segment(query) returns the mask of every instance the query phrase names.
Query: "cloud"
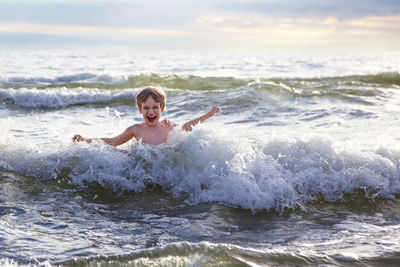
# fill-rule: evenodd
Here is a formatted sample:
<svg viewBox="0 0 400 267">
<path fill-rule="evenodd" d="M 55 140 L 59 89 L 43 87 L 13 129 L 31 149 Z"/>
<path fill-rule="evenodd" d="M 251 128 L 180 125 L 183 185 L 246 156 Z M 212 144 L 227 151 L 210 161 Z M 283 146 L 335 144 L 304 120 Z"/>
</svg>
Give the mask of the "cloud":
<svg viewBox="0 0 400 267">
<path fill-rule="evenodd" d="M 271 0 L 267 1 L 259 0 L 232 0 L 228 2 L 226 1 L 217 1 L 215 5 L 219 6 L 222 10 L 238 13 L 255 13 L 262 14 L 266 16 L 299 18 L 300 17 L 311 17 L 318 18 L 335 17 L 340 20 L 344 20 L 370 16 L 381 16 L 396 15 L 400 14 L 400 6 L 398 0 L 345 0 L 304 0 L 300 1 L 296 0 Z"/>
<path fill-rule="evenodd" d="M 115 27 L 93 26 L 71 25 L 38 24 L 27 23 L 21 22 L 14 22 L 10 23 L 0 23 L 0 32 L 9 33 L 23 33 L 36 34 L 59 35 L 64 35 L 105 36 L 111 36 L 118 37 L 116 36 L 142 35 L 162 35 L 175 36 L 180 34 L 179 32 L 171 30 L 149 29 L 131 28 Z"/>
<path fill-rule="evenodd" d="M 249 47 L 264 47 L 270 49 L 276 47 L 291 49 L 301 48 L 320 49 L 322 48 L 329 49 L 335 48 L 340 49 L 356 49 L 360 48 L 377 49 L 400 49 L 400 31 L 399 27 L 400 23 L 400 16 L 392 16 L 382 17 L 374 16 L 345 20 L 341 20 L 335 17 L 320 18 L 310 17 L 302 17 L 298 18 L 288 17 L 265 17 L 259 14 L 246 14 L 234 15 L 230 14 L 225 16 L 204 16 L 196 19 L 194 28 L 198 34 L 202 33 L 228 42 L 232 42 Z"/>
<path fill-rule="evenodd" d="M 268 32 L 273 29 L 286 31 L 290 30 L 289 34 L 296 34 L 295 30 L 307 28 L 308 29 L 318 31 L 319 29 L 327 32 L 331 32 L 336 30 L 341 32 L 346 30 L 363 29 L 380 32 L 382 31 L 391 32 L 394 34 L 399 34 L 400 28 L 400 16 L 388 16 L 384 17 L 374 16 L 345 20 L 341 20 L 335 17 L 320 18 L 310 17 L 302 17 L 298 18 L 288 17 L 265 17 L 261 15 L 253 14 L 231 14 L 219 16 L 214 15 L 208 16 L 203 16 L 198 18 L 194 21 L 196 29 L 204 29 L 212 31 L 220 31 L 244 33 L 260 33 L 264 31 Z"/>
<path fill-rule="evenodd" d="M 347 25 L 348 26 L 363 28 L 375 29 L 389 31 L 393 31 L 399 33 L 400 33 L 400 15 L 398 16 L 388 16 L 382 17 L 374 16 L 356 19 L 350 20 L 343 23 Z"/>
<path fill-rule="evenodd" d="M 39 0 L 35 1 L 21 0 L 9 1 L 1 0 L 0 17 L 0 38 L 12 38 L 12 34 L 26 34 L 36 38 L 39 43 L 39 36 L 47 35 L 46 42 L 53 36 L 67 36 L 72 43 L 75 35 L 79 41 L 94 39 L 98 42 L 113 40 L 131 45 L 158 43 L 163 46 L 182 48 L 213 48 L 272 49 L 277 48 L 294 49 L 302 46 L 311 49 L 353 46 L 354 48 L 367 46 L 371 49 L 399 49 L 400 37 L 400 5 L 394 0 L 365 0 L 361 5 L 359 1 L 317 0 L 300 1 L 288 0 L 232 0 L 228 1 L 194 0 L 183 1 L 173 0 L 145 0 L 131 1 L 126 0 L 106 1 L 95 1 L 89 0 L 82 3 L 76 0 L 67 1 L 61 0 L 55 1 Z"/>
</svg>

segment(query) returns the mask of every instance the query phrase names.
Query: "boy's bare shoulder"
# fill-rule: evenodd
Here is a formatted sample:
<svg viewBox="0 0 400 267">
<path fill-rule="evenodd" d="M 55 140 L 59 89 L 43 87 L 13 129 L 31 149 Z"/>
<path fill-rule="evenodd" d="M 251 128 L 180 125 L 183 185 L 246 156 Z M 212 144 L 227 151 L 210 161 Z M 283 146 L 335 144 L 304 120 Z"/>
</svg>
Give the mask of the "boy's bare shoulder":
<svg viewBox="0 0 400 267">
<path fill-rule="evenodd" d="M 127 130 L 128 131 L 129 131 L 133 132 L 138 131 L 144 127 L 145 123 L 136 123 L 138 124 L 134 124 L 128 127 Z"/>
</svg>

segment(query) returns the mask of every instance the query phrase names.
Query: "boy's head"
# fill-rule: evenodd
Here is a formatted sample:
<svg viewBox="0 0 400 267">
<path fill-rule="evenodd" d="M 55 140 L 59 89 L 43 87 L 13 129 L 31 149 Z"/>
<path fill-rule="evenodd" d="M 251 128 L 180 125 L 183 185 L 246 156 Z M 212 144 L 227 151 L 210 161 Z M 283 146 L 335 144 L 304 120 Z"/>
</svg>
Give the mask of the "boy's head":
<svg viewBox="0 0 400 267">
<path fill-rule="evenodd" d="M 142 103 L 146 102 L 149 97 L 151 96 L 154 100 L 155 102 L 160 103 L 160 106 L 161 110 L 164 110 L 166 103 L 166 96 L 163 90 L 157 88 L 151 87 L 147 87 L 143 89 L 136 95 L 136 101 L 139 111 L 142 112 Z"/>
</svg>

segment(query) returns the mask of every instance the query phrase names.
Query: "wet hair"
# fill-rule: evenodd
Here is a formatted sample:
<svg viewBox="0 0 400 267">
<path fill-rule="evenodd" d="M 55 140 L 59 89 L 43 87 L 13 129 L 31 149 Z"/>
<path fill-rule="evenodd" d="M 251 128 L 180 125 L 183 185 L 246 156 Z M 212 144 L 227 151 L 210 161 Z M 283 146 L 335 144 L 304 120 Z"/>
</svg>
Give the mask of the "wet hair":
<svg viewBox="0 0 400 267">
<path fill-rule="evenodd" d="M 166 96 L 163 90 L 153 87 L 147 87 L 143 89 L 136 95 L 136 102 L 139 109 L 140 111 L 142 108 L 142 103 L 147 101 L 145 100 L 147 100 L 149 96 L 152 96 L 155 102 L 160 103 L 160 105 L 161 109 L 165 107 L 166 103 Z"/>
</svg>

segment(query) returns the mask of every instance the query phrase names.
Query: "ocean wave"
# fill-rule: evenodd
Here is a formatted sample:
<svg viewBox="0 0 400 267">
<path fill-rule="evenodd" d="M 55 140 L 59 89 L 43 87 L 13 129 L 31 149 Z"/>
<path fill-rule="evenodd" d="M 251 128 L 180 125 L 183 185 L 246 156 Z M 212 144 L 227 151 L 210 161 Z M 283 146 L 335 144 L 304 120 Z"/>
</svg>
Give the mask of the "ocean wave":
<svg viewBox="0 0 400 267">
<path fill-rule="evenodd" d="M 344 196 L 363 192 L 365 199 L 392 198 L 400 193 L 399 167 L 400 161 L 400 152 L 382 148 L 374 152 L 343 151 L 338 153 L 329 141 L 317 139 L 307 141 L 278 139 L 270 140 L 237 137 L 228 139 L 216 132 L 200 128 L 189 134 L 178 131 L 172 133 L 169 144 L 157 146 L 141 145 L 133 147 L 129 152 L 100 144 L 79 144 L 57 152 L 40 152 L 31 153 L 24 148 L 12 149 L 9 144 L 1 146 L 0 168 L 40 179 L 55 179 L 60 185 L 71 186 L 87 191 L 89 185 L 95 184 L 117 195 L 126 192 L 144 192 L 149 185 L 159 185 L 176 199 L 185 201 L 191 205 L 212 202 L 234 207 L 241 207 L 255 212 L 263 210 L 274 210 L 278 212 L 296 209 L 307 209 L 308 203 L 315 200 L 334 201 L 347 201 Z"/>
<path fill-rule="evenodd" d="M 400 73 L 382 73 L 378 74 L 342 76 L 336 77 L 306 78 L 308 79 L 299 78 L 283 79 L 259 79 L 254 81 L 250 84 L 274 93 L 279 93 L 286 92 L 297 97 L 301 97 L 340 96 L 352 98 L 353 97 L 371 97 L 382 96 L 388 88 L 398 89 L 400 85 Z"/>
<path fill-rule="evenodd" d="M 288 266 L 315 266 L 324 265 L 333 266 L 342 265 L 346 266 L 351 265 L 371 265 L 375 266 L 385 262 L 389 265 L 397 265 L 399 258 L 399 254 L 385 254 L 378 257 L 361 257 L 352 253 L 345 252 L 328 255 L 321 255 L 321 253 L 306 252 L 298 250 L 292 251 L 278 247 L 267 249 L 251 249 L 236 245 L 220 243 L 218 244 L 204 241 L 199 243 L 183 242 L 178 242 L 155 248 L 142 249 L 125 255 L 101 256 L 89 257 L 85 259 L 72 260 L 57 263 L 61 265 L 71 265 L 108 266 L 112 265 L 133 266 L 279 266 L 283 265 Z"/>
<path fill-rule="evenodd" d="M 4 101 L 10 101 L 17 106 L 27 108 L 62 108 L 75 105 L 94 104 L 108 104 L 115 102 L 122 104 L 130 103 L 131 104 L 135 102 L 135 97 L 138 91 L 137 89 L 117 90 L 109 91 L 111 90 L 91 89 L 83 88 L 73 89 L 69 89 L 65 88 L 46 89 L 28 88 L 12 89 L 0 89 L 0 99 Z"/>
<path fill-rule="evenodd" d="M 11 102 L 19 107 L 32 108 L 42 107 L 47 108 L 62 108 L 75 105 L 96 104 L 125 104 L 133 99 L 140 88 L 151 85 L 164 88 L 167 92 L 186 91 L 195 92 L 199 90 L 206 90 L 209 94 L 222 95 L 226 105 L 237 105 L 247 107 L 247 104 L 263 103 L 271 97 L 282 97 L 286 95 L 290 97 L 328 97 L 350 102 L 355 102 L 368 105 L 372 105 L 379 101 L 390 97 L 390 90 L 398 90 L 400 83 L 400 75 L 395 73 L 377 75 L 337 77 L 306 79 L 264 79 L 246 80 L 229 77 L 206 77 L 148 74 L 129 77 L 121 82 L 106 84 L 90 83 L 84 84 L 77 81 L 94 75 L 82 75 L 61 77 L 56 81 L 77 79 L 67 84 L 52 84 L 56 87 L 27 87 L 0 89 L 0 100 Z M 114 78 L 106 78 L 108 82 Z M 104 79 L 98 76 L 94 79 Z"/>
<path fill-rule="evenodd" d="M 187 75 L 148 73 L 142 73 L 134 75 L 117 75 L 86 73 L 82 73 L 60 76 L 55 78 L 37 77 L 9 77 L 0 79 L 0 88 L 40 88 L 38 89 L 58 87 L 75 88 L 79 87 L 88 88 L 114 89 L 131 88 L 136 88 L 148 86 L 156 86 L 175 89 L 192 90 L 204 90 L 202 91 L 225 89 L 232 89 L 244 86 L 250 83 L 259 81 L 266 82 L 271 81 L 277 83 L 292 84 L 298 86 L 304 84 L 311 88 L 324 88 L 333 84 L 346 86 L 363 85 L 370 85 L 374 86 L 379 85 L 385 86 L 390 85 L 400 86 L 400 72 L 388 72 L 363 75 L 335 76 L 327 76 L 311 78 L 294 77 L 292 78 L 270 78 L 256 77 L 250 78 L 220 77 Z"/>
<path fill-rule="evenodd" d="M 27 78 L 21 77 L 11 77 L 0 80 L 0 88 L 38 88 L 40 89 L 58 87 L 75 88 L 79 87 L 86 88 L 118 89 L 125 88 L 134 88 L 150 86 L 156 86 L 177 89 L 200 90 L 206 90 L 223 89 L 236 88 L 247 84 L 247 79 L 238 79 L 231 77 L 203 77 L 192 75 L 159 74 L 153 73 L 143 73 L 135 75 L 120 76 L 100 75 L 89 73 L 80 73 L 72 75 L 62 76 L 54 78 L 36 77 L 31 77 Z"/>
<path fill-rule="evenodd" d="M 308 265 L 312 263 L 319 264 L 323 264 L 334 263 L 334 260 L 321 257 L 309 257 L 296 253 L 286 253 L 282 250 L 274 249 L 262 250 L 245 248 L 240 246 L 228 244 L 217 244 L 209 242 L 192 243 L 188 242 L 179 242 L 160 247 L 144 249 L 125 255 L 120 255 L 104 257 L 100 256 L 79 260 L 69 261 L 59 263 L 62 265 L 72 265 L 70 264 L 105 266 L 113 265 L 136 266 L 251 266 L 280 265 L 284 264 L 292 266 Z"/>
<path fill-rule="evenodd" d="M 76 73 L 78 74 L 65 75 L 54 78 L 40 77 L 13 77 L 3 78 L 0 82 L 1 87 L 6 88 L 13 88 L 32 87 L 43 88 L 55 86 L 78 87 L 76 86 L 94 87 L 104 85 L 109 85 L 118 84 L 124 81 L 124 77 L 113 76 L 104 74 L 100 75 L 92 73 Z"/>
</svg>

